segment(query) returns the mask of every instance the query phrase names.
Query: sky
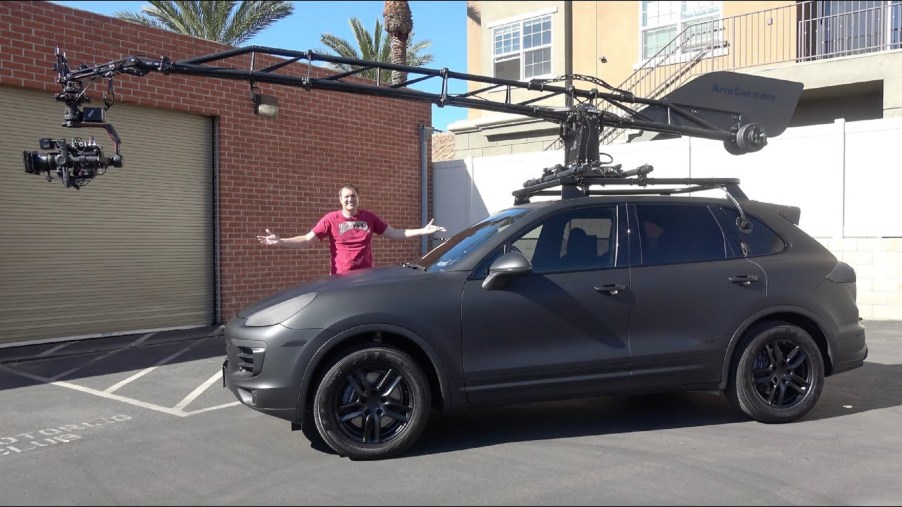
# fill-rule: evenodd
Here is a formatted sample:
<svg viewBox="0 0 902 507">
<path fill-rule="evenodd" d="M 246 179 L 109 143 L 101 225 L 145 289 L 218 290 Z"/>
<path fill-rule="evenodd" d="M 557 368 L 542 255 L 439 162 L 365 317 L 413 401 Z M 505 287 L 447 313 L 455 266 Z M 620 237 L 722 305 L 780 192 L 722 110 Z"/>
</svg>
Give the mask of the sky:
<svg viewBox="0 0 902 507">
<path fill-rule="evenodd" d="M 377 19 L 382 22 L 383 1 L 295 1 L 292 15 L 274 23 L 243 45 L 257 45 L 301 51 L 312 50 L 319 53 L 330 53 L 320 41 L 320 36 L 326 32 L 356 44 L 349 23 L 349 18 L 358 17 L 371 34 Z M 425 51 L 434 55 L 433 61 L 424 67 L 435 69 L 447 68 L 452 71 L 467 72 L 466 61 L 466 1 L 410 1 L 414 27 L 414 40 L 430 39 L 431 44 Z M 139 1 L 55 1 L 53 3 L 113 17 L 117 11 L 140 12 L 147 2 Z M 448 124 L 466 118 L 467 109 L 453 106 L 440 107 L 433 105 L 433 127 L 446 132 Z M 441 81 L 434 78 L 412 87 L 433 93 L 440 92 Z M 449 84 L 449 93 L 459 93 L 465 91 L 465 83 L 453 80 Z"/>
</svg>

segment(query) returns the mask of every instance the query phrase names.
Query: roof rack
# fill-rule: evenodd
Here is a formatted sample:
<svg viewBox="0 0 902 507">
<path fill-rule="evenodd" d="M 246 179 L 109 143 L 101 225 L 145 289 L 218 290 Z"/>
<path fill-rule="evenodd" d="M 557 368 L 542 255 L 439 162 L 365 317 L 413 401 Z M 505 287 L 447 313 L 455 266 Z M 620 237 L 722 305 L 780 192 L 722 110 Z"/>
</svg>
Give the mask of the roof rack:
<svg viewBox="0 0 902 507">
<path fill-rule="evenodd" d="M 687 193 L 722 188 L 733 199 L 748 199 L 739 186 L 740 179 L 735 178 L 648 178 L 647 174 L 653 171 L 653 167 L 647 164 L 632 170 L 622 171 L 621 164 L 614 165 L 585 164 L 571 168 L 565 168 L 559 165 L 545 169 L 543 177 L 526 181 L 523 188 L 512 193 L 515 198 L 515 205 L 529 203 L 532 196 L 559 196 L 564 199 L 594 195 L 667 195 Z M 596 188 L 598 187 L 621 187 L 619 188 Z M 621 188 L 627 186 L 642 188 Z"/>
</svg>

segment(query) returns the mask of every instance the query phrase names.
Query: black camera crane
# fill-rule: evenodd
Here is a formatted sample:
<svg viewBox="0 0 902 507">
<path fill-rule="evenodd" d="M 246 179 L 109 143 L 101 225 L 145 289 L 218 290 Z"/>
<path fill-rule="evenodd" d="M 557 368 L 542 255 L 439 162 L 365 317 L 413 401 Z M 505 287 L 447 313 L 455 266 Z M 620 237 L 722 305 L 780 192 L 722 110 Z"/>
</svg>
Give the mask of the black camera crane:
<svg viewBox="0 0 902 507">
<path fill-rule="evenodd" d="M 735 155 L 757 151 L 767 144 L 767 135 L 776 136 L 785 129 L 803 88 L 800 83 L 729 72 L 714 72 L 702 75 L 661 99 L 641 98 L 590 76 L 575 75 L 552 79 L 521 81 L 425 68 L 258 46 L 249 46 L 178 61 L 133 56 L 92 67 L 84 65 L 72 71 L 64 54 L 57 48 L 55 69 L 62 89 L 54 98 L 65 103 L 64 127 L 97 127 L 105 129 L 115 144 L 115 153 L 107 158 L 95 141 L 40 139 L 42 150 L 59 149 L 51 153 L 23 152 L 26 174 L 55 173 L 66 187 L 79 188 L 110 167 L 121 167 L 120 140 L 113 126 L 105 122 L 104 112 L 113 105 L 113 78 L 118 74 L 141 76 L 155 72 L 249 81 L 253 93 L 255 83 L 263 83 L 425 102 L 441 106 L 455 106 L 522 115 L 558 124 L 565 155 L 564 163 L 544 170 L 542 177 L 525 182 L 524 189 L 513 192 L 517 202 L 527 202 L 530 195 L 542 194 L 550 186 L 560 186 L 562 196 L 589 194 L 589 184 L 637 176 L 641 185 L 650 182 L 645 178 L 651 168 L 646 166 L 630 171 L 600 161 L 599 141 L 602 128 L 631 129 L 690 136 L 723 141 L 726 150 Z M 377 79 L 371 85 L 356 76 L 369 69 L 406 72 L 411 78 L 402 85 L 383 84 Z M 84 107 L 90 100 L 86 86 L 99 79 L 109 81 L 102 108 Z M 311 71 L 316 61 L 355 69 L 314 78 Z M 432 78 L 441 79 L 441 92 L 432 94 L 408 87 Z M 228 59 L 250 54 L 250 69 L 228 67 Z M 451 79 L 468 83 L 468 92 L 454 94 L 448 92 Z M 256 55 L 274 56 L 279 62 L 256 70 Z M 609 90 L 580 89 L 571 85 L 574 80 L 585 81 Z M 537 94 L 526 100 L 514 101 L 514 90 L 530 90 Z M 563 95 L 568 106 L 549 106 L 540 102 Z M 602 104 L 613 104 L 623 115 L 602 110 Z M 307 67 L 289 73 L 302 63 Z M 563 86 L 552 83 L 566 81 Z"/>
</svg>

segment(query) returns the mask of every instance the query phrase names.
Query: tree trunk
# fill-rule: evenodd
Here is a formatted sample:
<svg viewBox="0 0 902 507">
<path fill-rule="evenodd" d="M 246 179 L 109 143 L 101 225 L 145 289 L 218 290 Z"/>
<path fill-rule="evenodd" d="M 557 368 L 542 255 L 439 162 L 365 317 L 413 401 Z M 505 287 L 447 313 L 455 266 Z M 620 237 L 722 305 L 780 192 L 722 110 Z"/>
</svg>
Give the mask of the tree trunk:
<svg viewBox="0 0 902 507">
<path fill-rule="evenodd" d="M 407 1 L 387 0 L 384 3 L 384 27 L 390 38 L 390 47 L 391 63 L 401 65 L 407 65 L 407 48 L 410 34 L 413 28 L 412 14 Z M 393 85 L 404 84 L 407 80 L 407 73 L 393 70 L 391 80 Z"/>
</svg>

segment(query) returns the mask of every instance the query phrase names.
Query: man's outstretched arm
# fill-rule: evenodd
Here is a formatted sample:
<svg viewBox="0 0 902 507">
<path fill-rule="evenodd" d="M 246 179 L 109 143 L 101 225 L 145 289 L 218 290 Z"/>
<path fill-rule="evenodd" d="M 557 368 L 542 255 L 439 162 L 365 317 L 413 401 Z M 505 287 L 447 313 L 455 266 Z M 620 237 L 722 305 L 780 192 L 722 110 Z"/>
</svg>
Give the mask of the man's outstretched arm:
<svg viewBox="0 0 902 507">
<path fill-rule="evenodd" d="M 316 237 L 312 230 L 306 234 L 288 238 L 280 238 L 277 234 L 273 233 L 268 229 L 265 229 L 266 234 L 257 236 L 258 241 L 262 244 L 268 246 L 280 246 L 298 249 L 305 248 L 313 243 Z"/>
<path fill-rule="evenodd" d="M 443 227 L 439 226 L 433 224 L 434 218 L 424 227 L 417 229 L 395 229 L 390 226 L 388 226 L 382 236 L 392 239 L 403 239 L 427 235 L 431 235 L 437 232 L 443 232 L 447 230 Z"/>
</svg>

